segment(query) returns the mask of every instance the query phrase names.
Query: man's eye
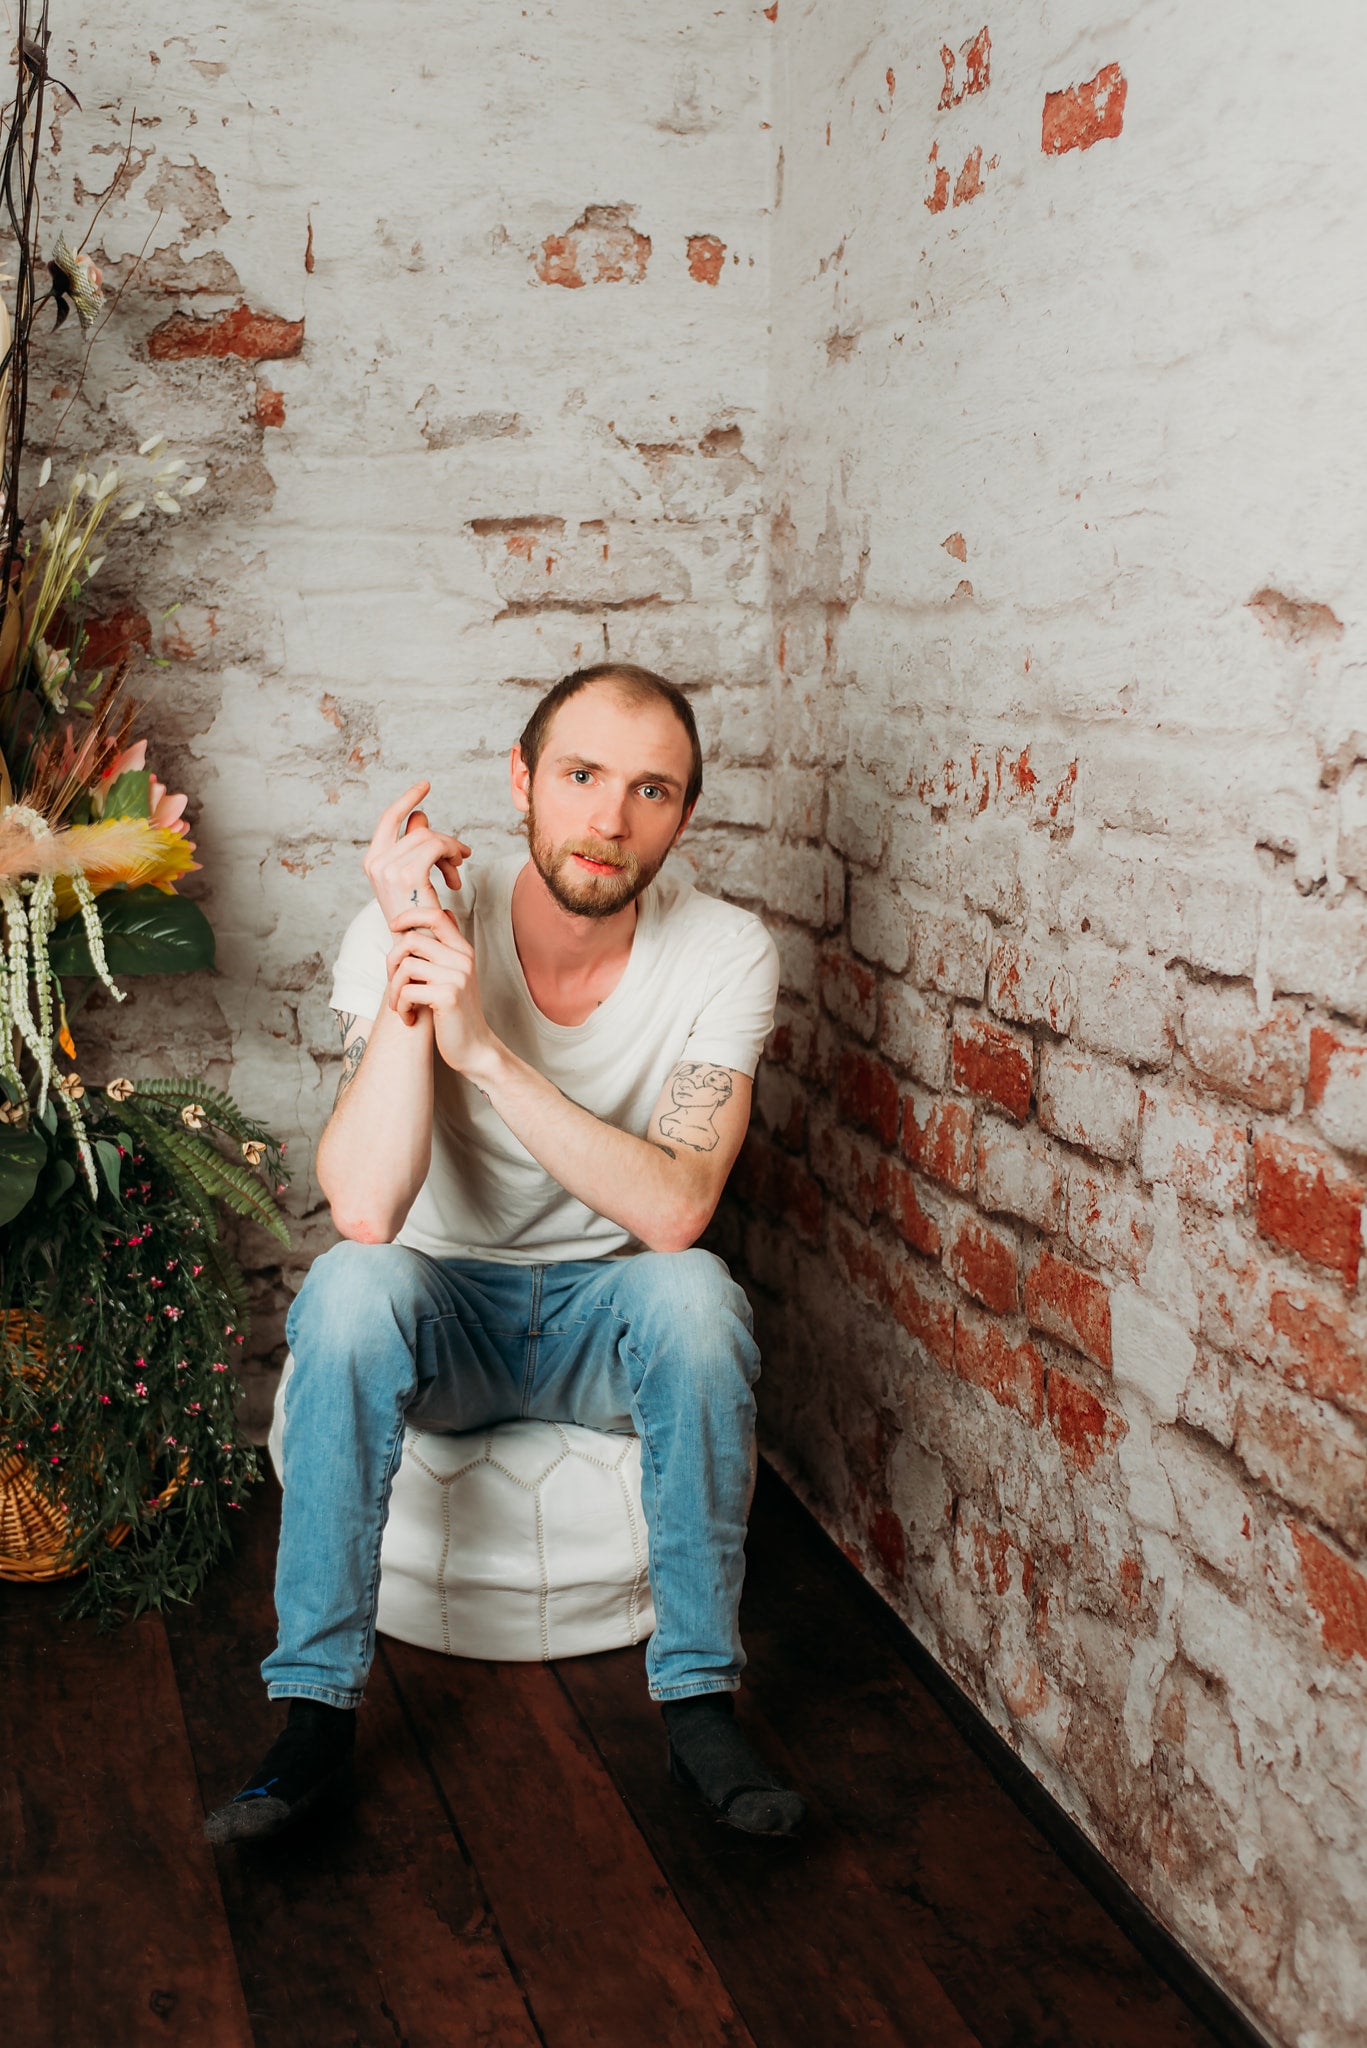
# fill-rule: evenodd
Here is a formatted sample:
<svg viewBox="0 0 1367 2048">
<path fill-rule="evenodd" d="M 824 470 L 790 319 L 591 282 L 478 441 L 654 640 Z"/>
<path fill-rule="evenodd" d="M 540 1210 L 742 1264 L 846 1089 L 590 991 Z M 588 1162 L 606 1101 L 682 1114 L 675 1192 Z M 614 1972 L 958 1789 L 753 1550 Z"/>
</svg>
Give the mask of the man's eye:
<svg viewBox="0 0 1367 2048">
<path fill-rule="evenodd" d="M 571 779 L 577 782 L 587 782 L 590 778 L 589 771 L 582 769 L 571 771 Z"/>
<path fill-rule="evenodd" d="M 664 798 L 665 792 L 660 786 L 647 784 L 642 786 L 642 793 L 648 796 L 652 801 Z"/>
</svg>

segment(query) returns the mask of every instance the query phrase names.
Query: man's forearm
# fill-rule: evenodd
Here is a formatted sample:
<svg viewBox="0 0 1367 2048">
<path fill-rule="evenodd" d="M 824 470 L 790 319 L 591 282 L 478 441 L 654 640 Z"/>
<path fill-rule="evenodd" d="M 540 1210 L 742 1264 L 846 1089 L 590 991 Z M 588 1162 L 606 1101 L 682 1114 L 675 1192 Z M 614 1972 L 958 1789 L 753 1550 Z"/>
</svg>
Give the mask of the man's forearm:
<svg viewBox="0 0 1367 2048">
<path fill-rule="evenodd" d="M 541 1074 L 497 1042 L 467 1073 L 518 1140 L 560 1185 L 591 1210 L 622 1226 L 651 1250 L 674 1251 L 690 1247 L 710 1219 L 713 1205 L 690 1161 L 672 1157 L 662 1146 L 609 1125 L 569 1099 Z"/>
<path fill-rule="evenodd" d="M 426 1177 L 430 1163 L 433 1110 L 433 1032 L 430 1017 L 420 1014 L 406 1025 L 385 1002 L 351 1079 L 344 1073 L 336 1107 L 319 1143 L 316 1171 L 340 1234 L 364 1242 L 388 1242 L 396 1235 Z M 348 1051 L 355 1058 L 355 1040 Z"/>
</svg>

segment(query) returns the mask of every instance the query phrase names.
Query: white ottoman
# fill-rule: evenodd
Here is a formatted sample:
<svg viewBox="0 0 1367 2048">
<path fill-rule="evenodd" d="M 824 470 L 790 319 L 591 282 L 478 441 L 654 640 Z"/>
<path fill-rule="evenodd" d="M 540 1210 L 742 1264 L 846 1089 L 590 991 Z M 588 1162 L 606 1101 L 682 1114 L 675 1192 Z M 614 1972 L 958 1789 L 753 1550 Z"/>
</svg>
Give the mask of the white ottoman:
<svg viewBox="0 0 1367 2048">
<path fill-rule="evenodd" d="M 633 1435 L 608 1434 L 573 1424 L 514 1420 L 458 1436 L 408 1429 L 382 1545 L 377 1627 L 382 1633 L 422 1647 L 475 1658 L 529 1662 L 578 1655 L 644 1642 L 655 1626 L 647 1576 L 647 1535 L 641 1500 L 639 1440 Z M 287 1358 L 276 1400 L 268 1447 L 277 1475 L 282 1476 L 283 1392 L 294 1362 Z"/>
</svg>

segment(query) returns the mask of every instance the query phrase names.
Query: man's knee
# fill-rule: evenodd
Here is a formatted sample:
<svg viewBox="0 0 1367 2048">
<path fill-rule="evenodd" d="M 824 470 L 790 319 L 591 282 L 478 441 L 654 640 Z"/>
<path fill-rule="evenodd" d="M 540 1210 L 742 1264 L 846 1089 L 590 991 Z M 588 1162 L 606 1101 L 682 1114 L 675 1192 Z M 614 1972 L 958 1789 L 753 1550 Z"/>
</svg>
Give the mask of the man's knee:
<svg viewBox="0 0 1367 2048">
<path fill-rule="evenodd" d="M 294 1345 L 304 1333 L 347 1352 L 363 1341 L 380 1319 L 407 1324 L 426 1288 L 427 1277 L 421 1256 L 398 1244 L 369 1245 L 345 1239 L 315 1260 L 288 1315 L 287 1334 Z"/>
<path fill-rule="evenodd" d="M 656 1357 L 669 1359 L 671 1372 L 725 1397 L 752 1384 L 759 1374 L 759 1358 L 753 1339 L 753 1319 L 747 1298 L 720 1258 L 697 1247 L 678 1253 L 643 1253 L 630 1260 L 626 1285 L 618 1290 L 618 1303 L 632 1333 L 633 1346 L 646 1364 Z"/>
</svg>

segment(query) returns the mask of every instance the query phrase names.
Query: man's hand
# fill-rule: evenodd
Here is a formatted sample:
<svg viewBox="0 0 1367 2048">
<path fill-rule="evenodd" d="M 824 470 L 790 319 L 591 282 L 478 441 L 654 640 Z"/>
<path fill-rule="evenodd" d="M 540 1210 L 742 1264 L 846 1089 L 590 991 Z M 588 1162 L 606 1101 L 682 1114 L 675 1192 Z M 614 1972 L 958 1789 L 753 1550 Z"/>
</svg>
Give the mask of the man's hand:
<svg viewBox="0 0 1367 2048">
<path fill-rule="evenodd" d="M 421 904 L 401 910 L 392 925 L 398 942 L 387 957 L 388 1001 L 405 1024 L 414 1023 L 423 1009 L 432 1014 L 437 1048 L 446 1064 L 458 1073 L 466 1073 L 486 1059 L 497 1044 L 483 1013 L 473 950 L 448 912 L 428 910 Z"/>
<path fill-rule="evenodd" d="M 441 910 L 430 877 L 434 867 L 452 889 L 460 889 L 459 866 L 472 850 L 457 837 L 432 831 L 425 812 L 414 808 L 430 790 L 430 782 L 416 783 L 382 813 L 362 866 L 392 930 L 400 913 L 418 907 L 432 913 Z"/>
</svg>

